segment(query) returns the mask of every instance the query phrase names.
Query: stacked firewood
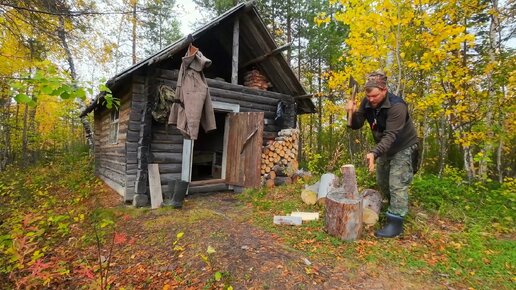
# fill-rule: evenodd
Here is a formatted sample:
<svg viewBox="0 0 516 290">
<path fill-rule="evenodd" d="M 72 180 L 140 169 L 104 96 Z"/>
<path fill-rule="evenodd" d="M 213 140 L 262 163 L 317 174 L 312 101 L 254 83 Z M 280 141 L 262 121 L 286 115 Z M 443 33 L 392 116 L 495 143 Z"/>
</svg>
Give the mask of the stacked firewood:
<svg viewBox="0 0 516 290">
<path fill-rule="evenodd" d="M 257 69 L 252 69 L 244 74 L 244 84 L 245 86 L 261 90 L 267 90 L 269 86 L 269 83 L 265 76 Z"/>
<path fill-rule="evenodd" d="M 285 129 L 278 132 L 278 136 L 273 140 L 268 141 L 267 145 L 263 147 L 261 168 L 262 180 L 262 184 L 270 188 L 276 185 L 287 184 L 293 183 L 292 182 L 298 169 L 298 163 L 297 159 L 298 153 L 298 145 L 299 131 L 296 129 Z"/>
</svg>

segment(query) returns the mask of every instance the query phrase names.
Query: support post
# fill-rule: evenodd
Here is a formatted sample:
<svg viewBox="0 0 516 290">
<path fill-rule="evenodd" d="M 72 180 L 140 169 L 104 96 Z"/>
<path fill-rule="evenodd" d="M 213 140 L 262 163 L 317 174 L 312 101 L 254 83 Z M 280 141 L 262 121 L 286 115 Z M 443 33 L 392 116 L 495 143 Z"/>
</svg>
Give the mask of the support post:
<svg viewBox="0 0 516 290">
<path fill-rule="evenodd" d="M 239 49 L 239 20 L 240 19 L 236 18 L 234 24 L 233 31 L 233 35 L 232 56 L 232 68 L 231 83 L 234 84 L 238 84 L 238 71 Z"/>
</svg>

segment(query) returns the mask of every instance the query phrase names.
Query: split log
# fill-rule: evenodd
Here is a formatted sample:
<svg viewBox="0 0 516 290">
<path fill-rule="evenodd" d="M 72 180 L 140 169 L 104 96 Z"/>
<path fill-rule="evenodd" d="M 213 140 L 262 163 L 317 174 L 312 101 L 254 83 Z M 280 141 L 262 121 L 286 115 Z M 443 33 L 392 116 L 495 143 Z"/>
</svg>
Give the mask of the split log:
<svg viewBox="0 0 516 290">
<path fill-rule="evenodd" d="M 326 197 L 326 196 L 331 190 L 331 189 L 336 187 L 335 185 L 335 181 L 337 178 L 334 174 L 330 173 L 326 173 L 321 176 L 320 181 L 318 193 L 318 199 Z"/>
<path fill-rule="evenodd" d="M 367 207 L 374 211 L 375 213 L 379 214 L 382 206 L 382 195 L 379 191 L 372 189 L 366 189 L 362 191 L 363 204 L 364 208 Z"/>
<path fill-rule="evenodd" d="M 299 132 L 297 129 L 285 129 L 278 132 L 278 136 L 273 140 L 266 142 L 265 146 L 262 150 L 262 160 L 260 169 L 262 176 L 274 171 L 277 176 L 290 177 L 297 171 L 299 166 L 297 161 L 298 147 L 297 141 Z"/>
<path fill-rule="evenodd" d="M 301 225 L 302 223 L 302 218 L 298 216 L 274 216 L 273 218 L 273 222 L 274 224 L 283 225 Z"/>
<path fill-rule="evenodd" d="M 291 216 L 297 217 L 301 217 L 302 219 L 302 221 L 307 221 L 318 220 L 319 218 L 319 212 L 293 212 L 292 211 Z"/>
<path fill-rule="evenodd" d="M 358 191 L 358 188 L 356 178 L 355 169 L 353 165 L 349 164 L 348 164 L 341 167 L 341 172 L 343 177 L 342 181 L 343 181 L 342 189 L 343 188 L 345 196 L 344 197 L 349 199 L 353 199 L 355 200 L 360 198 Z"/>
<path fill-rule="evenodd" d="M 363 221 L 366 225 L 371 226 L 377 223 L 379 219 L 379 215 L 382 205 L 382 197 L 381 193 L 375 190 L 371 189 L 366 189 L 362 192 L 363 204 Z"/>
</svg>

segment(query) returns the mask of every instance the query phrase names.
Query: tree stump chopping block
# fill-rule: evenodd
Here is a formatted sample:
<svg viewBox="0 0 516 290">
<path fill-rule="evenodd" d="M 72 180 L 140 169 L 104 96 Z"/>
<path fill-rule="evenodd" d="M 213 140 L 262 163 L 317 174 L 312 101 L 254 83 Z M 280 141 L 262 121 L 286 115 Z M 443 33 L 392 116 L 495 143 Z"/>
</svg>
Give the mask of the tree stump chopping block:
<svg viewBox="0 0 516 290">
<path fill-rule="evenodd" d="M 355 240 L 359 238 L 362 231 L 363 223 L 363 201 L 362 197 L 358 192 L 358 188 L 356 178 L 355 169 L 353 165 L 348 164 L 341 167 L 341 173 L 343 174 L 342 187 L 337 188 L 328 193 L 326 200 L 325 229 L 329 234 L 340 238 L 343 240 Z"/>
<path fill-rule="evenodd" d="M 343 240 L 349 241 L 358 239 L 362 231 L 363 217 L 363 211 L 362 198 L 356 199 L 345 198 L 344 191 L 340 190 L 331 192 L 326 196 L 325 230 L 329 234 L 338 237 Z"/>
</svg>

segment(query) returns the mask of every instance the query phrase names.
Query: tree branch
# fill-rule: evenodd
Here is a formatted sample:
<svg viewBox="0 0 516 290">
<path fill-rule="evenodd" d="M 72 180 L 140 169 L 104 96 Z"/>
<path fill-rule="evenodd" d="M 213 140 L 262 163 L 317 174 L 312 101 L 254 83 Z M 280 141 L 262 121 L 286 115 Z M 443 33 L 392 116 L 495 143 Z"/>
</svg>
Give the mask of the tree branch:
<svg viewBox="0 0 516 290">
<path fill-rule="evenodd" d="M 61 16 L 74 17 L 90 15 L 117 15 L 132 14 L 134 11 L 119 11 L 121 12 L 113 11 L 108 12 L 88 11 L 78 11 L 58 12 L 54 12 L 38 10 L 19 6 L 7 3 L 0 3 L 0 6 L 10 7 L 14 9 L 19 10 L 27 11 L 32 13 L 49 15 L 56 16 Z M 137 11 L 138 13 L 147 11 L 149 9 L 142 9 Z"/>
</svg>

